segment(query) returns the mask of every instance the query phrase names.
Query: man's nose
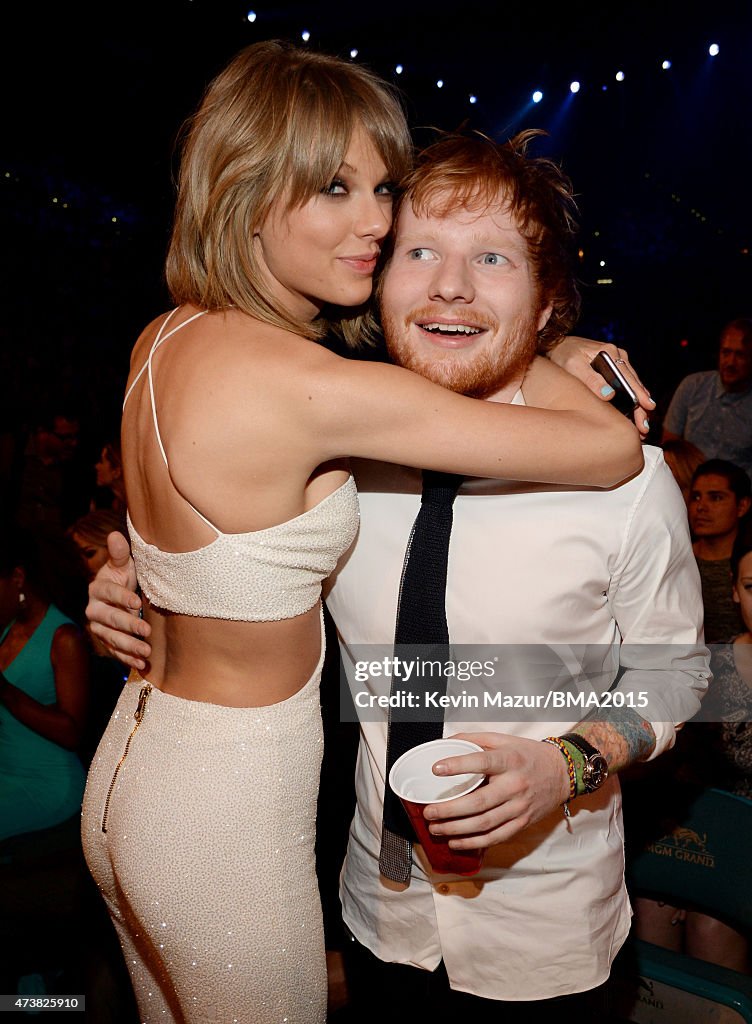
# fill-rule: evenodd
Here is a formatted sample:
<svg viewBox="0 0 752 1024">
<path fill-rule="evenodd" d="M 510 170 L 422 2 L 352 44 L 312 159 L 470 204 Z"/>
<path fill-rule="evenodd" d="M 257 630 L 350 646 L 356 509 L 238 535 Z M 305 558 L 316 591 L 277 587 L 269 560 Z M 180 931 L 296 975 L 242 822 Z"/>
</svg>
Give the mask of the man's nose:
<svg viewBox="0 0 752 1024">
<path fill-rule="evenodd" d="M 473 302 L 475 291 L 471 274 L 465 260 L 461 258 L 444 258 L 438 262 L 430 283 L 430 298 L 450 302 Z"/>
</svg>

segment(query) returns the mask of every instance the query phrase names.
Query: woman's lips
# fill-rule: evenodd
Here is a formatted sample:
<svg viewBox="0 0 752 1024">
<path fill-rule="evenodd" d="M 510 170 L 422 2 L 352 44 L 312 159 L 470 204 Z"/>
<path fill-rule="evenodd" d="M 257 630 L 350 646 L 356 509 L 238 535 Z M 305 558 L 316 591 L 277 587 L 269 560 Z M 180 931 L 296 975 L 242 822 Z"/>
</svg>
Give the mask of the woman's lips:
<svg viewBox="0 0 752 1024">
<path fill-rule="evenodd" d="M 357 273 L 367 275 L 373 274 L 378 257 L 378 253 L 353 256 L 341 257 L 338 259 Z"/>
</svg>

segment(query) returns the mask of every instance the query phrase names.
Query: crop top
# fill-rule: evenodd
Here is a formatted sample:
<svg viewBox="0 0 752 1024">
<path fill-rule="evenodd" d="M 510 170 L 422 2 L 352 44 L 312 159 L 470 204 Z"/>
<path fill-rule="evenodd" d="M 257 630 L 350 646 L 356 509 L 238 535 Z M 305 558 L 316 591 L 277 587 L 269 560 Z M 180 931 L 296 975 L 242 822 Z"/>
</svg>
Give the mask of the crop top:
<svg viewBox="0 0 752 1024">
<path fill-rule="evenodd" d="M 128 514 L 127 523 L 138 580 L 144 594 L 154 606 L 180 614 L 241 621 L 271 621 L 292 618 L 312 608 L 320 597 L 322 580 L 331 574 L 341 554 L 352 544 L 358 529 L 359 513 L 356 487 L 352 476 L 315 506 L 288 521 L 263 529 L 241 534 L 224 534 L 189 503 L 192 510 L 218 535 L 208 546 L 189 552 L 166 552 L 142 540 Z M 156 437 L 166 466 L 168 462 L 158 427 L 152 364 L 153 353 L 165 341 L 205 311 L 193 315 L 165 334 L 164 330 L 176 310 L 172 311 L 162 324 L 146 361 L 126 393 L 124 405 L 142 374 L 147 371 Z"/>
</svg>

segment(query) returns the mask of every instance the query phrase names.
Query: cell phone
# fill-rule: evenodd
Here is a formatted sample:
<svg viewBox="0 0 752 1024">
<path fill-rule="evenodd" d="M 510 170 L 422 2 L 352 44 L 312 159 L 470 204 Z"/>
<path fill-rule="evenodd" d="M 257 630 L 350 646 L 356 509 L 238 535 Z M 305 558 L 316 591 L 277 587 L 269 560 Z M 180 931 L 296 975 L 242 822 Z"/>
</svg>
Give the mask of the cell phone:
<svg viewBox="0 0 752 1024">
<path fill-rule="evenodd" d="M 611 387 L 615 389 L 615 394 L 610 401 L 616 408 L 627 416 L 631 417 L 635 408 L 639 405 L 639 401 L 633 388 L 619 367 L 608 353 L 604 351 L 600 351 L 591 362 L 592 368 L 598 372 Z"/>
</svg>

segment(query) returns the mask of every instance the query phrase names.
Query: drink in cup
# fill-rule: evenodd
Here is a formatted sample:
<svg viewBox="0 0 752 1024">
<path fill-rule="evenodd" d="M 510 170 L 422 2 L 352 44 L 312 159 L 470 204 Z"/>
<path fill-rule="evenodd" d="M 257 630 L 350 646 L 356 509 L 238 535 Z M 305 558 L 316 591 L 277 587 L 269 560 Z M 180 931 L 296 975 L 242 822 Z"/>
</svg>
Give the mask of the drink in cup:
<svg viewBox="0 0 752 1024">
<path fill-rule="evenodd" d="M 472 742 L 460 739 L 445 738 L 433 740 L 411 748 L 396 761 L 389 774 L 389 785 L 399 797 L 418 839 L 434 871 L 447 874 L 472 875 L 480 869 L 484 853 L 484 849 L 458 850 L 449 848 L 447 836 L 434 836 L 429 830 L 429 824 L 422 814 L 427 804 L 445 802 L 470 793 L 485 780 L 485 775 L 476 773 L 448 776 L 435 776 L 431 768 L 438 760 L 474 752 L 482 752 L 483 748 Z"/>
</svg>

